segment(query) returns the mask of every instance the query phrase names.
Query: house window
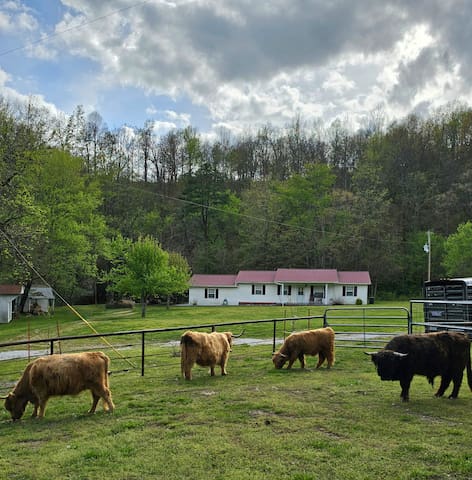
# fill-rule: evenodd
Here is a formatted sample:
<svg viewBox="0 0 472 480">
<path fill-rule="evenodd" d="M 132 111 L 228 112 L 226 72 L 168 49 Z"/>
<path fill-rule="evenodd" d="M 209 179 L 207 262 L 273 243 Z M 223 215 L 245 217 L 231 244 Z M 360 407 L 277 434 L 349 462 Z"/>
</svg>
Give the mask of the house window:
<svg viewBox="0 0 472 480">
<path fill-rule="evenodd" d="M 206 288 L 205 291 L 205 298 L 216 299 L 218 299 L 218 289 L 216 288 Z"/>
<path fill-rule="evenodd" d="M 298 296 L 303 296 L 304 294 L 304 288 L 302 287 L 298 287 Z"/>
<path fill-rule="evenodd" d="M 252 287 L 252 295 L 265 295 L 265 285 L 257 284 L 253 284 Z"/>
<path fill-rule="evenodd" d="M 283 288 L 283 295 L 288 296 L 292 295 L 291 294 L 291 287 L 289 284 L 288 286 L 284 285 Z M 278 285 L 277 291 L 277 295 L 281 296 L 281 292 L 282 290 L 281 285 Z"/>
<path fill-rule="evenodd" d="M 353 296 L 357 296 L 357 286 L 349 285 L 347 286 L 343 286 L 343 296 L 351 297 Z"/>
</svg>

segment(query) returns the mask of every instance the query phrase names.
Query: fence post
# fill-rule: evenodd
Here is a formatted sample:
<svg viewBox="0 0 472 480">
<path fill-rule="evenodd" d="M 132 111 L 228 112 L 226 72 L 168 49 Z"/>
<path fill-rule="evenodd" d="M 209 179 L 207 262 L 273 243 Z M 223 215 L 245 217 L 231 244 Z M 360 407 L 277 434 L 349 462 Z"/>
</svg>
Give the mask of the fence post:
<svg viewBox="0 0 472 480">
<path fill-rule="evenodd" d="M 50 355 L 53 355 L 54 353 L 54 340 L 51 340 L 50 343 Z"/>
<path fill-rule="evenodd" d="M 410 309 L 408 315 L 408 334 L 412 334 L 413 330 L 412 326 L 413 316 L 412 311 L 413 313 L 413 304 L 410 300 Z"/>
<path fill-rule="evenodd" d="M 144 376 L 144 368 L 145 350 L 145 332 L 143 331 L 141 335 L 141 376 Z"/>
<path fill-rule="evenodd" d="M 272 352 L 275 353 L 276 334 L 276 323 L 277 323 L 274 319 L 273 324 L 273 348 Z"/>
</svg>

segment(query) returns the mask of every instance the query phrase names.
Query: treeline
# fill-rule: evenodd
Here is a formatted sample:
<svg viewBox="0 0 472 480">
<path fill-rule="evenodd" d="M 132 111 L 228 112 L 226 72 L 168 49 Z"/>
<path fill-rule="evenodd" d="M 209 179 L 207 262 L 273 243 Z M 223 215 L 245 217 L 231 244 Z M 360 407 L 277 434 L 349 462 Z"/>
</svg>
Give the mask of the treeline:
<svg viewBox="0 0 472 480">
<path fill-rule="evenodd" d="M 428 256 L 424 250 L 428 231 L 432 232 L 431 278 L 449 275 L 470 276 L 472 272 L 445 262 L 445 240 L 472 217 L 472 110 L 462 106 L 449 107 L 424 120 L 414 115 L 385 127 L 379 123 L 368 130 L 351 132 L 338 121 L 325 129 L 319 124 L 307 125 L 300 118 L 281 130 L 269 125 L 236 138 L 221 130 L 217 138 L 206 139 L 191 127 L 173 130 L 162 136 L 155 135 L 150 121 L 141 128 L 124 127 L 110 131 L 97 112 L 86 116 L 80 106 L 69 118 L 55 118 L 32 104 L 17 108 L 4 101 L 0 102 L 0 282 L 24 281 L 40 273 L 58 290 L 73 299 L 96 289 L 110 265 L 110 240 L 120 235 L 133 240 L 149 235 L 159 241 L 165 250 L 183 255 L 195 273 L 234 273 L 241 269 L 310 268 L 336 268 L 342 270 L 369 270 L 374 283 L 374 295 L 418 296 L 428 271 Z"/>
</svg>

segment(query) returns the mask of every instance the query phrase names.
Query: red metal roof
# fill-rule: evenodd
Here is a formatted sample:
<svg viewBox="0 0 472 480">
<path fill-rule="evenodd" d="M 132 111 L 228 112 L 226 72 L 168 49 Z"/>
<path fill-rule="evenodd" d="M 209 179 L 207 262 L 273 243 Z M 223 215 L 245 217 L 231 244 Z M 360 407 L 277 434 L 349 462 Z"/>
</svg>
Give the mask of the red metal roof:
<svg viewBox="0 0 472 480">
<path fill-rule="evenodd" d="M 235 286 L 236 275 L 210 274 L 194 274 L 192 277 L 190 282 L 192 287 L 225 286 Z"/>
<path fill-rule="evenodd" d="M 276 283 L 338 283 L 338 272 L 334 269 L 278 269 L 275 279 Z"/>
<path fill-rule="evenodd" d="M 4 285 L 0 285 L 0 295 L 19 295 L 23 294 L 25 288 L 21 285 L 7 284 L 2 284 Z"/>
<path fill-rule="evenodd" d="M 346 284 L 361 284 L 370 285 L 371 281 L 370 276 L 368 271 L 347 271 L 338 273 L 339 279 L 339 283 Z"/>
<path fill-rule="evenodd" d="M 210 274 L 194 274 L 191 279 L 191 286 L 196 287 L 212 287 L 221 286 L 234 287 L 238 284 L 243 283 L 260 283 L 267 284 L 271 283 L 286 284 L 357 284 L 370 285 L 371 281 L 369 271 L 339 272 L 335 269 L 278 269 L 275 271 L 241 271 L 236 275 Z"/>
<path fill-rule="evenodd" d="M 274 279 L 277 271 L 240 271 L 236 278 L 236 283 L 274 283 Z"/>
</svg>

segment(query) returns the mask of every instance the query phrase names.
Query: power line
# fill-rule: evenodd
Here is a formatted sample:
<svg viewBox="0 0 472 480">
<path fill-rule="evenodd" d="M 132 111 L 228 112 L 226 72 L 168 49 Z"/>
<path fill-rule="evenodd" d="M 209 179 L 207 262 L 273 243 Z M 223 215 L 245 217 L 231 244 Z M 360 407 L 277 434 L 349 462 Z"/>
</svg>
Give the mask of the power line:
<svg viewBox="0 0 472 480">
<path fill-rule="evenodd" d="M 371 238 L 361 235 L 354 236 L 337 232 L 332 232 L 304 226 L 302 225 L 294 225 L 292 224 L 269 219 L 265 217 L 259 217 L 239 212 L 230 211 L 210 205 L 208 205 L 185 199 L 164 194 L 156 191 L 150 192 L 144 190 L 145 193 L 159 196 L 168 200 L 174 201 L 206 209 L 225 214 L 260 222 L 300 231 L 304 231 L 310 233 L 324 235 L 332 235 L 337 238 L 353 239 L 354 238 L 358 240 L 376 242 L 383 244 L 397 245 L 401 244 L 405 245 L 418 246 L 415 242 L 396 239 L 391 240 L 382 238 Z M 137 187 L 130 187 L 129 190 L 143 193 L 143 190 Z"/>
<path fill-rule="evenodd" d="M 0 232 L 26 266 L 47 286 L 52 289 L 52 290 L 61 301 L 83 322 L 96 334 L 100 335 L 100 334 L 91 323 L 82 316 L 60 293 L 52 287 L 44 277 L 26 257 L 25 257 L 21 251 L 9 236 L 0 228 Z M 130 360 L 125 357 L 104 337 L 98 337 L 107 345 L 121 358 L 134 368 L 137 367 Z"/>
<path fill-rule="evenodd" d="M 40 38 L 16 47 L 6 50 L 0 52 L 0 57 L 4 56 L 17 51 L 23 50 L 29 47 L 43 43 L 53 38 L 58 37 L 62 35 L 71 31 L 77 30 L 90 25 L 98 22 L 116 14 L 124 12 L 151 2 L 153 0 L 144 0 L 144 1 L 125 7 L 115 10 L 103 15 L 85 21 L 79 24 L 44 36 Z"/>
</svg>

